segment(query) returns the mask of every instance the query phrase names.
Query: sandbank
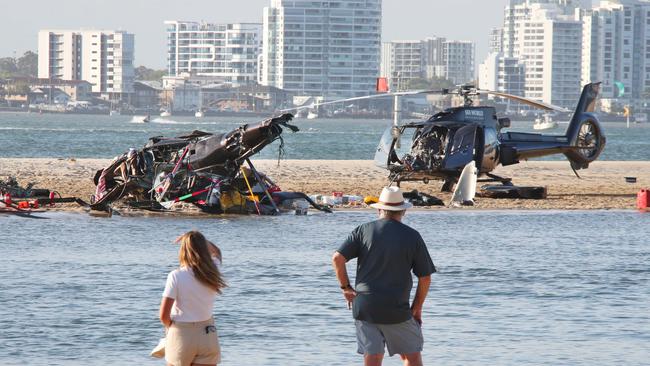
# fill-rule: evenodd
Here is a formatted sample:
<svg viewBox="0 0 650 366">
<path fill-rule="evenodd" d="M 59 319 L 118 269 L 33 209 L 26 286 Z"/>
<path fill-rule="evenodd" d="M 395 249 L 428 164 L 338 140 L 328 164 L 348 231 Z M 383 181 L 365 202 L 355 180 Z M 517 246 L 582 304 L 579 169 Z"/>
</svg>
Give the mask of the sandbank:
<svg viewBox="0 0 650 366">
<path fill-rule="evenodd" d="M 583 179 L 576 178 L 567 161 L 530 161 L 507 167 L 500 167 L 494 172 L 500 176 L 511 177 L 516 185 L 526 185 L 547 186 L 549 198 L 542 200 L 476 198 L 476 205 L 469 209 L 533 209 L 537 210 L 558 209 L 583 210 L 606 209 L 634 209 L 636 205 L 636 194 L 640 189 L 650 187 L 650 161 L 597 161 L 587 170 L 578 171 Z M 266 173 L 285 191 L 301 191 L 306 193 L 331 195 L 333 191 L 362 196 L 376 195 L 387 182 L 387 171 L 375 166 L 372 161 L 360 160 L 282 160 L 278 166 L 277 160 L 253 160 L 258 169 Z M 0 177 L 15 176 L 22 185 L 31 182 L 36 183 L 36 187 L 58 191 L 62 196 L 74 196 L 87 200 L 94 191 L 92 179 L 95 171 L 108 165 L 111 159 L 5 158 L 0 158 Z M 451 194 L 440 192 L 441 182 L 432 181 L 428 184 L 420 183 L 402 183 L 403 190 L 415 189 L 434 195 L 448 202 Z M 59 210 L 80 210 L 74 205 L 62 205 Z M 630 184 L 625 181 L 626 176 L 637 177 L 637 183 Z"/>
</svg>

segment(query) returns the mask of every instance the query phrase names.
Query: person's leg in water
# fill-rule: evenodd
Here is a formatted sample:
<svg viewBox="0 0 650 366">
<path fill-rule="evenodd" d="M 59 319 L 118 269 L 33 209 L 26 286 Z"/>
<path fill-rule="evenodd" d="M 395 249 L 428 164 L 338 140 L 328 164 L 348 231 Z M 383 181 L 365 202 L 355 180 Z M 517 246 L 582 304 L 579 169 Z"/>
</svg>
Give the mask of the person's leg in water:
<svg viewBox="0 0 650 366">
<path fill-rule="evenodd" d="M 400 356 L 404 363 L 404 366 L 423 366 L 423 363 L 420 351 L 415 353 L 406 354 L 400 355 Z"/>
<path fill-rule="evenodd" d="M 365 354 L 364 357 L 364 366 L 381 366 L 382 364 L 383 359 L 384 355 L 383 353 L 379 354 Z"/>
</svg>

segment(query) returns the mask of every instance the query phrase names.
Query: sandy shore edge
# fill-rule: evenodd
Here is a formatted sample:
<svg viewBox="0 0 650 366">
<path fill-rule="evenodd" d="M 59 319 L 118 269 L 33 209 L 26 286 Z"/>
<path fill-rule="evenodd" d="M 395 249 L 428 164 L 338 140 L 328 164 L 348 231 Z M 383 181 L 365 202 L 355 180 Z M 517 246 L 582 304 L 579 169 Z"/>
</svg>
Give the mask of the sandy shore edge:
<svg viewBox="0 0 650 366">
<path fill-rule="evenodd" d="M 650 161 L 597 161 L 587 170 L 580 171 L 581 179 L 576 178 L 567 161 L 530 161 L 507 167 L 499 167 L 495 173 L 499 175 L 513 178 L 513 182 L 518 185 L 547 186 L 549 197 L 544 200 L 527 200 L 478 198 L 473 209 L 588 209 L 636 209 L 636 193 L 641 189 L 650 187 Z M 387 172 L 366 160 L 283 160 L 278 167 L 277 160 L 253 160 L 258 169 L 265 172 L 285 191 L 300 191 L 310 194 L 330 194 L 334 191 L 363 196 L 376 195 L 387 182 Z M 95 171 L 104 167 L 110 163 L 110 159 L 5 158 L 0 158 L 0 180 L 10 176 L 16 177 L 22 185 L 33 181 L 37 187 L 55 190 L 66 196 L 75 196 L 86 200 L 94 190 L 92 179 Z M 408 190 L 414 189 L 434 195 L 448 202 L 450 194 L 440 192 L 441 182 L 433 181 L 428 184 L 418 183 L 403 183 L 403 189 Z M 627 176 L 637 177 L 637 183 L 631 184 L 624 181 Z M 66 205 L 59 209 L 75 211 L 74 205 Z"/>
</svg>

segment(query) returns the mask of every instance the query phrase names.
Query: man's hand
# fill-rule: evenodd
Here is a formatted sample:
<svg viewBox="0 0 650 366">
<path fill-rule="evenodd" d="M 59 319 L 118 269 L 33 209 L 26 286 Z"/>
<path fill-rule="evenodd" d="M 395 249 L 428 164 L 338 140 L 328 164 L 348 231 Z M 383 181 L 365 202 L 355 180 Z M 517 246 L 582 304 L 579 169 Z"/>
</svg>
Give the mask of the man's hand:
<svg viewBox="0 0 650 366">
<path fill-rule="evenodd" d="M 343 294 L 347 302 L 348 309 L 351 309 L 352 307 L 352 303 L 355 298 L 357 295 L 356 291 L 353 288 L 349 287 L 343 290 Z"/>
<path fill-rule="evenodd" d="M 415 307 L 411 309 L 412 315 L 415 320 L 418 324 L 422 325 L 422 308 L 415 308 Z"/>
<path fill-rule="evenodd" d="M 347 260 L 342 254 L 337 251 L 334 254 L 332 258 L 332 262 L 338 281 L 341 286 L 348 286 L 342 289 L 343 294 L 347 302 L 348 309 L 351 309 L 352 302 L 357 295 L 355 290 L 349 285 L 350 281 L 347 274 L 346 265 Z"/>
<path fill-rule="evenodd" d="M 429 290 L 430 285 L 431 281 L 431 275 L 426 275 L 428 276 L 419 277 L 416 292 L 411 308 L 412 314 L 414 319 L 421 325 L 422 323 L 422 311 L 425 299 Z"/>
</svg>

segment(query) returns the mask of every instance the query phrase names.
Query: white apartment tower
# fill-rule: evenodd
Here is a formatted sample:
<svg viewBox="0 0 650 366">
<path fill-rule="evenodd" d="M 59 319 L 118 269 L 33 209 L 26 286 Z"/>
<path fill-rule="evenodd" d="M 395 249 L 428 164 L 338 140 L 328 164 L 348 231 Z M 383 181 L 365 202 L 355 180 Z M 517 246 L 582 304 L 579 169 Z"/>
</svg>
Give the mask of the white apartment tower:
<svg viewBox="0 0 650 366">
<path fill-rule="evenodd" d="M 601 94 L 603 98 L 616 98 L 620 97 L 638 99 L 643 98 L 650 89 L 650 2 L 645 2 L 633 0 L 621 1 L 604 1 L 583 16 L 583 47 L 582 80 L 583 84 L 594 81 L 602 81 Z M 624 89 L 622 96 L 616 84 L 623 85 Z"/>
<path fill-rule="evenodd" d="M 581 91 L 582 23 L 575 18 L 579 8 L 587 5 L 585 1 L 557 0 L 513 0 L 506 8 L 503 35 L 503 60 L 498 62 L 506 62 L 513 66 L 509 69 L 518 73 L 520 70 L 515 59 L 525 66 L 525 82 L 524 95 L 529 98 L 573 109 Z M 492 75 L 489 79 L 498 80 L 498 75 Z M 491 68 L 486 64 L 486 70 Z"/>
<path fill-rule="evenodd" d="M 504 28 L 493 28 L 490 33 L 489 44 L 489 53 L 504 53 L 504 45 L 503 47 L 504 41 L 503 42 L 504 34 Z"/>
<path fill-rule="evenodd" d="M 366 95 L 375 90 L 376 80 L 380 73 L 381 29 L 381 0 L 340 0 L 336 1 L 272 0 L 271 7 L 264 7 L 263 48 L 261 79 L 262 84 L 279 88 L 305 95 L 324 96 L 328 98 L 336 98 Z"/>
<path fill-rule="evenodd" d="M 445 43 L 447 39 L 443 37 L 432 37 L 424 39 L 425 47 L 427 52 L 426 57 L 427 58 L 426 75 L 427 79 L 431 79 L 435 77 L 446 77 L 445 72 Z"/>
<path fill-rule="evenodd" d="M 525 65 L 516 58 L 504 56 L 502 53 L 490 53 L 485 61 L 479 67 L 479 88 L 487 90 L 491 90 L 516 95 L 525 95 Z"/>
<path fill-rule="evenodd" d="M 166 21 L 167 29 L 167 67 L 169 76 L 178 76 L 184 73 L 220 78 L 236 86 L 255 83 L 258 78 L 258 57 L 261 51 L 262 31 L 262 25 L 258 23 L 215 24 L 202 22 L 182 21 Z"/>
<path fill-rule="evenodd" d="M 518 52 L 517 43 L 523 36 L 521 25 L 525 23 L 531 16 L 533 5 L 538 4 L 554 8 L 557 13 L 572 16 L 576 10 L 581 8 L 586 9 L 591 8 L 591 0 L 510 0 L 504 11 L 504 26 L 502 30 L 502 51 L 506 57 L 518 57 Z"/>
<path fill-rule="evenodd" d="M 475 80 L 475 47 L 473 42 L 467 41 L 445 41 L 443 47 L 443 56 L 444 76 L 453 83 L 458 85 L 468 83 Z"/>
<path fill-rule="evenodd" d="M 67 80 L 85 80 L 92 84 L 92 92 L 100 94 L 120 97 L 133 92 L 134 70 L 134 35 L 123 31 L 63 30 L 40 30 L 38 37 L 38 77 Z"/>
<path fill-rule="evenodd" d="M 425 42 L 421 41 L 394 41 L 382 44 L 382 52 L 381 75 L 388 78 L 390 85 L 390 90 L 397 91 L 408 89 L 410 81 L 417 79 L 421 79 L 426 77 L 427 57 L 427 51 Z"/>
<path fill-rule="evenodd" d="M 433 36 L 424 40 L 398 41 L 387 42 L 382 45 L 382 52 L 381 75 L 389 78 L 391 90 L 406 90 L 410 81 L 416 79 L 431 79 L 435 77 L 442 77 L 448 79 L 456 84 L 463 84 L 473 81 L 475 76 L 475 47 L 473 42 L 467 41 L 455 41 Z"/>
</svg>

